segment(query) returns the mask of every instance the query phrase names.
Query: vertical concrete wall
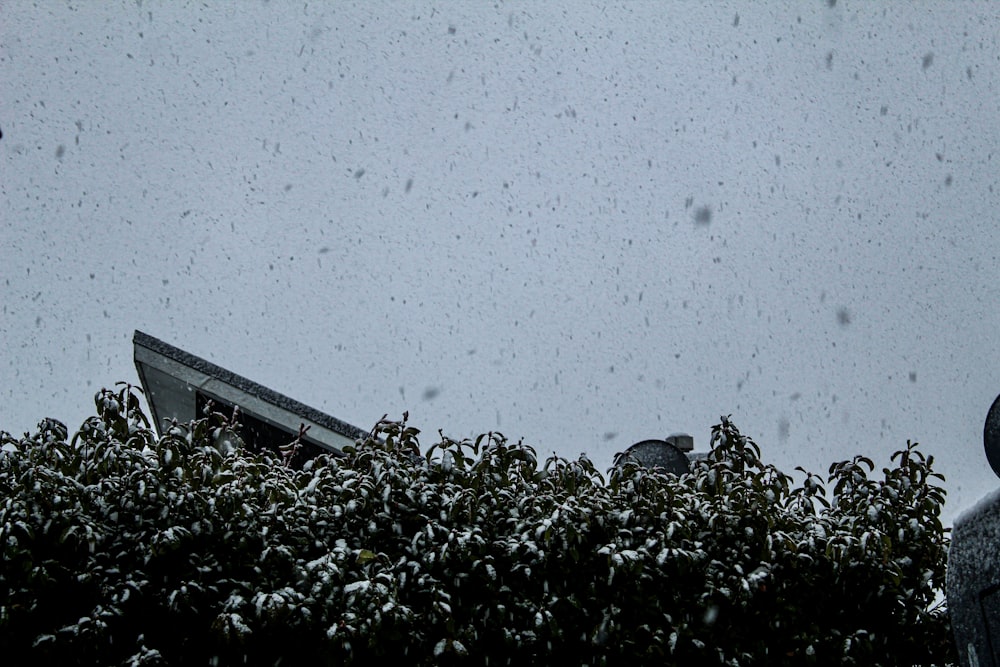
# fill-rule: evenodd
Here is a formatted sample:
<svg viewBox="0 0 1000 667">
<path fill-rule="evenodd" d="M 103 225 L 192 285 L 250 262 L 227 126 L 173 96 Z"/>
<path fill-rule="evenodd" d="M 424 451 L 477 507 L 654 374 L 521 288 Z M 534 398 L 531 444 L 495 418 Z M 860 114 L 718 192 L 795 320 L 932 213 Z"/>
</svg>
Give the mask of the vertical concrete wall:
<svg viewBox="0 0 1000 667">
<path fill-rule="evenodd" d="M 971 509 L 959 517 L 954 524 L 948 560 L 946 591 L 959 658 L 963 667 L 980 667 L 1000 665 L 998 650 L 1000 646 L 1000 490 L 986 497 Z"/>
</svg>

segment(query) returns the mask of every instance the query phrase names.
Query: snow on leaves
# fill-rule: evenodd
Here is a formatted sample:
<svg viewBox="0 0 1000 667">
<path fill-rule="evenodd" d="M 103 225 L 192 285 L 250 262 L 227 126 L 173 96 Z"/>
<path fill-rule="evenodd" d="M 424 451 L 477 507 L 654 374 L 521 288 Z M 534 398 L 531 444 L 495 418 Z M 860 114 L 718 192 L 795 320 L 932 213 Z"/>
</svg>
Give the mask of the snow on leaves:
<svg viewBox="0 0 1000 667">
<path fill-rule="evenodd" d="M 376 659 L 411 664 L 551 664 L 553 660 L 584 665 L 656 662 L 660 664 L 905 664 L 952 659 L 945 610 L 939 604 L 948 538 L 938 516 L 945 497 L 929 459 L 910 443 L 878 477 L 865 456 L 832 465 L 826 480 L 806 472 L 802 485 L 760 460 L 760 448 L 726 418 L 713 429 L 712 452 L 681 477 L 627 463 L 602 476 L 587 459 L 538 461 L 534 449 L 491 432 L 469 442 L 442 438 L 422 455 L 417 430 L 403 422 L 382 421 L 342 459 L 323 455 L 295 471 L 276 458 L 243 452 L 222 415 L 168 427 L 160 439 L 150 429 L 129 385 L 96 396 L 97 412 L 68 443 L 64 425 L 46 419 L 33 437 L 0 436 L 0 651 L 61 664 L 311 664 L 361 664 Z"/>
</svg>

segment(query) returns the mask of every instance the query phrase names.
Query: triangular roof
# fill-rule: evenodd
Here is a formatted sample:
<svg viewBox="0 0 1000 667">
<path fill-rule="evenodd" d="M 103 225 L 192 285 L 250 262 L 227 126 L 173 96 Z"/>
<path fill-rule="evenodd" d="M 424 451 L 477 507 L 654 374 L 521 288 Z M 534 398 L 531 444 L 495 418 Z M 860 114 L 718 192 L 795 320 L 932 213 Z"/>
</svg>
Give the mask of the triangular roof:
<svg viewBox="0 0 1000 667">
<path fill-rule="evenodd" d="M 136 329 L 133 340 L 135 364 L 158 432 L 162 434 L 164 424 L 171 419 L 186 423 L 202 415 L 198 413 L 208 399 L 228 414 L 235 405 L 239 407 L 244 428 L 240 435 L 254 451 L 265 447 L 273 449 L 294 439 L 303 425 L 310 428 L 303 440 L 305 446 L 299 461 L 324 451 L 341 455 L 341 448 L 367 435 L 365 431 L 178 348 Z M 283 441 L 271 442 L 282 437 Z"/>
</svg>

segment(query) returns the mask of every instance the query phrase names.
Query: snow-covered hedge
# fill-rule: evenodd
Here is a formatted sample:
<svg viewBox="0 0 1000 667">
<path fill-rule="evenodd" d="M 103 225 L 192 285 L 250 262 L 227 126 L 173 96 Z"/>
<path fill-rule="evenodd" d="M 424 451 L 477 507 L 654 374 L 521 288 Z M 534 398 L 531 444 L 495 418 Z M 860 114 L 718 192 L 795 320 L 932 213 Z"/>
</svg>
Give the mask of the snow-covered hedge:
<svg viewBox="0 0 1000 667">
<path fill-rule="evenodd" d="M 879 475 L 864 456 L 833 465 L 826 481 L 809 474 L 800 486 L 772 466 L 761 463 L 759 447 L 725 418 L 713 430 L 711 455 L 680 478 L 625 462 L 604 478 L 587 459 L 537 461 L 534 450 L 493 432 L 462 443 L 445 437 L 422 452 L 417 430 L 402 422 L 383 421 L 344 458 L 319 457 L 298 471 L 285 466 L 279 453 L 270 458 L 215 446 L 237 438 L 223 415 L 174 426 L 159 440 L 140 411 L 133 387 L 98 393 L 97 411 L 70 440 L 62 424 L 45 419 L 36 434 L 19 439 L 0 432 L 0 655 L 5 664 L 193 665 L 198 664 L 363 664 L 394 659 L 398 665 L 632 665 L 904 665 L 954 662 L 946 613 L 940 604 L 948 538 L 938 516 L 945 496 L 927 458 L 909 443 Z"/>
</svg>

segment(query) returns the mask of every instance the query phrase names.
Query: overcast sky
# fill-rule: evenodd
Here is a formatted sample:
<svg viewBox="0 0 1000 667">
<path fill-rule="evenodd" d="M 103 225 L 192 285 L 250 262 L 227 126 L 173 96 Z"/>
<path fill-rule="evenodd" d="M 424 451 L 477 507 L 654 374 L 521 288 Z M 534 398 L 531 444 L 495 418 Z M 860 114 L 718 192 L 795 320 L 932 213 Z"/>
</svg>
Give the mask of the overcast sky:
<svg viewBox="0 0 1000 667">
<path fill-rule="evenodd" d="M 881 465 L 909 439 L 920 441 L 948 479 L 947 520 L 999 485 L 982 452 L 982 421 L 999 388 L 1000 10 L 993 2 L 517 3 L 187 3 L 141 2 L 10 2 L 0 8 L 0 234 L 0 336 L 0 428 L 19 434 L 49 415 L 76 427 L 92 410 L 94 392 L 119 380 L 137 382 L 130 337 L 137 328 L 360 427 L 407 410 L 429 446 L 440 429 L 456 439 L 494 429 L 565 458 L 586 452 L 602 470 L 635 441 L 688 431 L 702 450 L 723 413 L 760 444 L 765 459 L 790 472 L 797 464 L 824 475 L 830 463 L 864 453 Z"/>
</svg>

